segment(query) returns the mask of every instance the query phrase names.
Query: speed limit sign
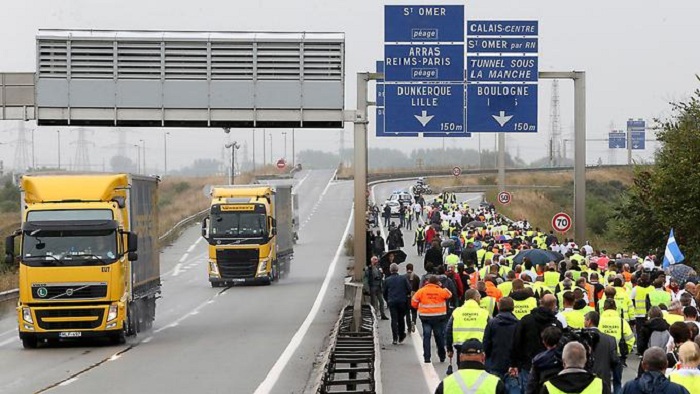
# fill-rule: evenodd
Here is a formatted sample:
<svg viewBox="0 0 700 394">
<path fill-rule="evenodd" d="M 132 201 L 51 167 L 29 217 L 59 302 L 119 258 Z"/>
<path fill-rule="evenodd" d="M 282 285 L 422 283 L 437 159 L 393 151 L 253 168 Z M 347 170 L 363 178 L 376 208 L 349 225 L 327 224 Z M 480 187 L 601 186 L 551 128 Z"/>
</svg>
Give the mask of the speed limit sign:
<svg viewBox="0 0 700 394">
<path fill-rule="evenodd" d="M 503 191 L 498 194 L 498 202 L 504 205 L 509 205 L 512 200 L 512 194 L 506 191 Z"/>
<path fill-rule="evenodd" d="M 563 212 L 561 212 L 554 215 L 552 219 L 552 227 L 555 231 L 559 232 L 564 233 L 570 230 L 572 224 L 572 220 L 570 216 Z"/>
<path fill-rule="evenodd" d="M 452 170 L 452 174 L 456 177 L 460 176 L 462 171 L 461 172 L 461 168 L 457 166 L 455 166 Z"/>
</svg>

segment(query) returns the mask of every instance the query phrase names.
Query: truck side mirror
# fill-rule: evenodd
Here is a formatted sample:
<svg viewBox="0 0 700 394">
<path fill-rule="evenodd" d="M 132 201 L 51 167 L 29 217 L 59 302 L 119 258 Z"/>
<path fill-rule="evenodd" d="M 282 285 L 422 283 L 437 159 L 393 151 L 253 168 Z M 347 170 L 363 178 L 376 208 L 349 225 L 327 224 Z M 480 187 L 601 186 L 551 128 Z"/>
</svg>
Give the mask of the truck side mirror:
<svg viewBox="0 0 700 394">
<path fill-rule="evenodd" d="M 205 217 L 202 222 L 201 234 L 203 238 L 208 239 L 209 237 L 209 217 Z"/>
<path fill-rule="evenodd" d="M 132 232 L 129 232 L 127 241 L 128 243 L 127 248 L 127 252 L 131 253 L 133 252 L 137 252 L 138 248 L 138 235 Z M 130 260 L 134 260 L 130 257 L 129 258 Z"/>
<path fill-rule="evenodd" d="M 15 238 L 13 234 L 12 236 L 10 236 L 6 237 L 5 242 L 5 250 L 6 254 L 5 257 L 5 262 L 6 264 L 10 264 L 14 263 L 15 258 L 14 253 L 14 240 Z"/>
<path fill-rule="evenodd" d="M 129 251 L 127 257 L 129 261 L 133 262 L 138 260 L 138 256 L 137 252 L 133 251 Z"/>
</svg>

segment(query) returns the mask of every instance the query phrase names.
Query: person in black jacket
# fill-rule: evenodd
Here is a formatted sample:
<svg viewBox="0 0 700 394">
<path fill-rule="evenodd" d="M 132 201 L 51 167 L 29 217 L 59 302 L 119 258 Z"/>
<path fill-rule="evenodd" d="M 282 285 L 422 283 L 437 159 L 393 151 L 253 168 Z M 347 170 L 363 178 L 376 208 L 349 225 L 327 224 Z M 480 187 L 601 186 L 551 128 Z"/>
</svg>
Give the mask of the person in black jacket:
<svg viewBox="0 0 700 394">
<path fill-rule="evenodd" d="M 563 365 L 561 361 L 561 355 L 558 346 L 563 335 L 562 330 L 557 327 L 552 326 L 544 329 L 541 334 L 541 342 L 545 349 L 544 351 L 536 355 L 532 360 L 532 364 L 526 385 L 522 386 L 525 394 L 537 394 L 541 391 L 543 384 L 563 370 Z"/>
<path fill-rule="evenodd" d="M 519 325 L 516 329 L 513 348 L 514 350 L 511 362 L 511 374 L 517 374 L 520 381 L 521 387 L 526 387 L 533 358 L 546 349 L 539 338 L 545 328 L 554 326 L 562 329 L 562 323 L 556 318 L 557 304 L 556 297 L 550 294 L 545 294 L 540 301 L 541 306 L 534 309 L 527 315 L 523 317 Z"/>
<path fill-rule="evenodd" d="M 688 390 L 682 386 L 672 382 L 664 376 L 668 364 L 665 351 L 658 347 L 651 347 L 644 352 L 641 365 L 644 371 L 643 375 L 632 381 L 628 381 L 623 387 L 622 394 L 688 394 Z"/>
<path fill-rule="evenodd" d="M 405 316 L 407 312 L 408 305 L 406 300 L 410 296 L 412 289 L 410 284 L 405 276 L 398 275 L 399 268 L 396 263 L 392 263 L 389 268 L 390 272 L 390 276 L 384 280 L 384 285 L 383 296 L 386 301 L 390 311 L 392 335 L 394 344 L 403 342 L 406 336 Z"/>
<path fill-rule="evenodd" d="M 546 382 L 540 392 L 542 394 L 567 393 L 587 393 L 592 392 L 604 394 L 611 394 L 610 385 L 602 384 L 601 379 L 593 374 L 585 370 L 584 367 L 587 361 L 587 355 L 585 346 L 578 342 L 574 341 L 566 344 L 563 350 L 562 356 L 564 369 Z"/>
<path fill-rule="evenodd" d="M 461 259 L 464 264 L 468 266 L 472 261 L 475 265 L 477 262 L 478 257 L 476 249 L 474 247 L 473 242 L 469 242 L 468 244 L 467 242 L 467 247 L 462 251 L 461 255 Z"/>
<path fill-rule="evenodd" d="M 605 386 L 610 388 L 612 383 L 612 370 L 617 367 L 620 362 L 617 349 L 618 348 L 616 339 L 613 337 L 600 331 L 598 327 L 600 320 L 600 314 L 594 311 L 591 311 L 585 315 L 584 321 L 585 329 L 594 333 L 598 336 L 598 340 L 593 348 L 591 353 L 595 362 L 594 363 L 591 372 L 601 378 Z"/>
<path fill-rule="evenodd" d="M 439 240 L 433 240 L 429 249 L 425 252 L 424 263 L 424 268 L 428 274 L 433 272 L 429 271 L 428 272 L 427 263 L 432 263 L 433 269 L 443 264 L 443 258 L 442 251 Z"/>
<path fill-rule="evenodd" d="M 508 373 L 511 362 L 511 356 L 513 348 L 513 342 L 512 340 L 519 322 L 513 314 L 514 304 L 513 299 L 509 297 L 504 297 L 499 300 L 498 307 L 499 312 L 494 318 L 490 320 L 485 329 L 483 345 L 486 356 L 486 371 L 499 377 L 508 385 L 509 380 L 513 379 Z"/>
</svg>

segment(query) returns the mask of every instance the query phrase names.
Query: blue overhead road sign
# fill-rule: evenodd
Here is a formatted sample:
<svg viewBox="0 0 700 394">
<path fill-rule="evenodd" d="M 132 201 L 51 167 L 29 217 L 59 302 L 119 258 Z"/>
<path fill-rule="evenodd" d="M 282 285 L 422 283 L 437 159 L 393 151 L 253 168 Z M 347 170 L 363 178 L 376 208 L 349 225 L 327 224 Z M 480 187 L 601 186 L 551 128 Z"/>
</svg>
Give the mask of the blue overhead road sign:
<svg viewBox="0 0 700 394">
<path fill-rule="evenodd" d="M 414 44 L 410 45 L 385 45 L 385 80 L 406 82 L 416 81 L 464 82 L 464 45 L 441 45 L 429 44 L 425 45 Z"/>
<path fill-rule="evenodd" d="M 469 84 L 467 88 L 467 122 L 469 132 L 536 132 L 538 123 L 537 116 L 537 84 Z"/>
<path fill-rule="evenodd" d="M 464 91 L 463 84 L 434 84 L 425 83 L 421 84 L 385 84 L 385 101 L 386 105 L 385 126 L 385 133 L 394 132 L 405 133 L 416 132 L 426 133 L 435 132 L 465 132 L 464 123 Z"/>
<path fill-rule="evenodd" d="M 467 38 L 467 51 L 470 53 L 538 53 L 538 38 L 524 38 L 502 37 L 490 37 L 486 38 Z"/>
<path fill-rule="evenodd" d="M 460 5 L 434 6 L 402 6 L 386 5 L 385 10 L 385 42 L 464 42 L 464 6 Z"/>
<path fill-rule="evenodd" d="M 609 149 L 622 149 L 626 148 L 626 134 L 622 132 L 612 132 L 608 134 Z"/>
<path fill-rule="evenodd" d="M 634 150 L 644 150 L 645 148 L 645 132 L 643 131 L 630 131 L 631 135 L 631 149 Z"/>
<path fill-rule="evenodd" d="M 467 21 L 467 36 L 538 36 L 538 21 Z"/>
<path fill-rule="evenodd" d="M 534 56 L 471 56 L 467 58 L 467 78 L 469 82 L 538 82 L 538 58 Z"/>
</svg>

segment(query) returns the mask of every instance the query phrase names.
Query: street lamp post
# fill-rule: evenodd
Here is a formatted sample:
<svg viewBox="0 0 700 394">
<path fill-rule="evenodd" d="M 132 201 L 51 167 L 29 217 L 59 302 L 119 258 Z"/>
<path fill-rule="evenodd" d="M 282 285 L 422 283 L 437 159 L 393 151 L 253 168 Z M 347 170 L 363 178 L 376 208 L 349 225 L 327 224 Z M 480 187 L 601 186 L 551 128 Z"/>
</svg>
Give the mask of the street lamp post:
<svg viewBox="0 0 700 394">
<path fill-rule="evenodd" d="M 295 167 L 295 130 L 293 127 L 292 132 L 292 166 Z"/>
<path fill-rule="evenodd" d="M 283 157 L 286 162 L 287 160 L 287 140 L 286 135 L 287 137 L 287 132 L 283 132 L 280 134 L 282 134 L 284 141 L 284 155 Z"/>
<path fill-rule="evenodd" d="M 57 140 L 58 146 L 57 150 L 58 158 L 58 170 L 62 169 L 61 168 L 61 145 L 60 134 L 60 130 L 61 129 L 57 130 Z"/>
<path fill-rule="evenodd" d="M 170 135 L 170 132 L 165 132 L 163 136 L 164 138 L 164 176 L 167 176 L 167 136 Z"/>
<path fill-rule="evenodd" d="M 231 164 L 229 180 L 229 185 L 233 185 L 235 181 L 235 151 L 239 149 L 241 145 L 234 141 L 234 142 L 226 144 L 225 147 L 227 148 L 231 148 Z"/>
<path fill-rule="evenodd" d="M 137 163 L 137 167 L 136 171 L 138 175 L 139 174 L 141 173 L 140 165 L 141 167 L 141 146 L 137 144 L 133 144 L 133 146 L 137 148 L 137 160 L 136 165 Z"/>
</svg>

